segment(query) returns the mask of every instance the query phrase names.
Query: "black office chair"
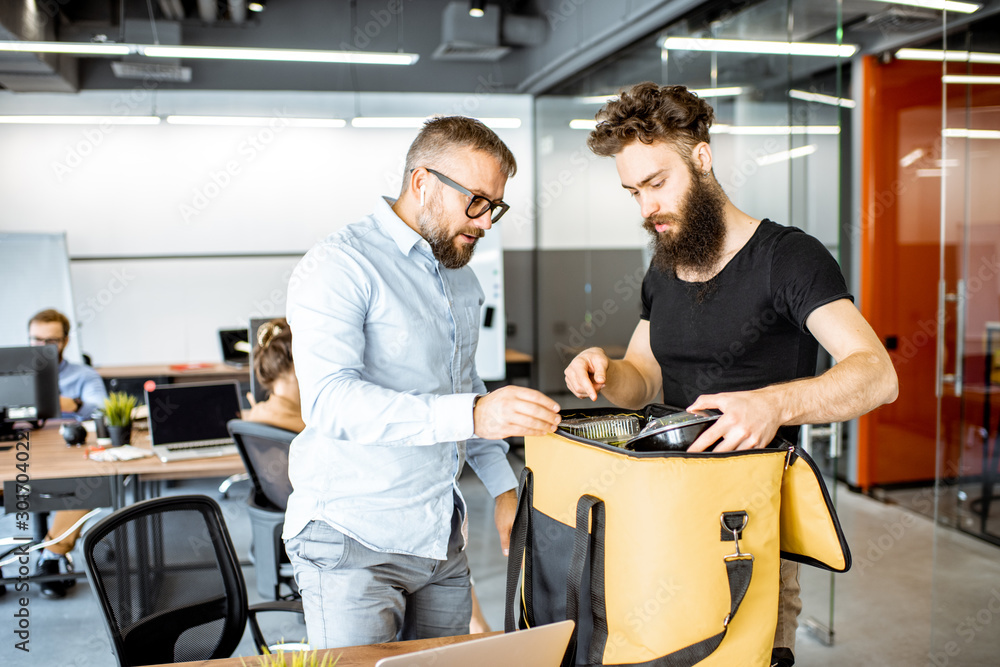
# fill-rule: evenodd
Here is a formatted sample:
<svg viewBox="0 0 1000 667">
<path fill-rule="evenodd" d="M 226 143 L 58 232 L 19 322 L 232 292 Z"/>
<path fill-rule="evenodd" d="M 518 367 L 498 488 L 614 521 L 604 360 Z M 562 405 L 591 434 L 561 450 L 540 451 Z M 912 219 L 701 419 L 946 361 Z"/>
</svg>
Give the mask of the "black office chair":
<svg viewBox="0 0 1000 667">
<path fill-rule="evenodd" d="M 86 571 L 105 618 L 113 652 L 122 667 L 213 659 L 230 656 L 239 644 L 248 621 L 257 650 L 265 643 L 255 615 L 262 611 L 301 611 L 301 603 L 269 602 L 249 607 L 242 573 L 218 503 L 205 495 L 157 497 L 120 509 L 98 522 L 85 534 L 84 549 Z"/>
<path fill-rule="evenodd" d="M 288 475 L 288 452 L 290 444 L 297 433 L 265 424 L 240 420 L 232 420 L 226 425 L 236 444 L 253 486 L 248 502 L 248 512 L 251 522 L 258 591 L 262 597 L 273 599 L 296 599 L 298 592 L 281 537 L 287 500 L 292 490 Z M 290 592 L 282 596 L 281 585 L 286 585 Z"/>
</svg>

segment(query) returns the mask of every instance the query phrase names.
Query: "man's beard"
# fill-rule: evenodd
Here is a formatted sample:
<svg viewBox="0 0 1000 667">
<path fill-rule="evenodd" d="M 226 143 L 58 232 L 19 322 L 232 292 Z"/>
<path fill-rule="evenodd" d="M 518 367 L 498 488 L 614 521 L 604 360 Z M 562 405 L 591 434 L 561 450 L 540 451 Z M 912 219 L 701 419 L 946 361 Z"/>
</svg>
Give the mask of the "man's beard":
<svg viewBox="0 0 1000 667">
<path fill-rule="evenodd" d="M 725 239 L 724 209 L 727 200 L 723 191 L 716 183 L 692 171 L 692 182 L 680 212 L 679 218 L 672 215 L 654 215 L 644 221 L 643 227 L 652 234 L 653 266 L 667 275 L 673 274 L 678 268 L 691 270 L 697 273 L 711 273 L 720 259 Z M 654 226 L 658 224 L 669 223 L 675 228 L 663 233 L 657 233 Z"/>
<path fill-rule="evenodd" d="M 456 243 L 456 237 L 460 234 L 481 238 L 485 235 L 484 231 L 471 225 L 455 234 L 451 234 L 445 226 L 435 221 L 443 218 L 439 213 L 440 209 L 436 206 L 430 205 L 425 209 L 428 213 L 417 216 L 421 234 L 431 247 L 433 255 L 445 268 L 456 269 L 464 267 L 471 259 L 477 244 Z"/>
</svg>

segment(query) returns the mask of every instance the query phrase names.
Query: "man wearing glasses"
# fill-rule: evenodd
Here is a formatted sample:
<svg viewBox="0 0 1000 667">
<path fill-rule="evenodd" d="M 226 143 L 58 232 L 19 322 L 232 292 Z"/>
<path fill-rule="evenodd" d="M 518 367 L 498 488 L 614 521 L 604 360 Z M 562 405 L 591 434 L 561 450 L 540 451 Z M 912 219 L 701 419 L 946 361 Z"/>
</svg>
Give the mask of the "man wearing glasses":
<svg viewBox="0 0 1000 667">
<path fill-rule="evenodd" d="M 427 121 L 408 151 L 400 197 L 379 199 L 373 214 L 329 236 L 305 254 L 290 279 L 287 308 L 306 429 L 291 443 L 288 473 L 294 489 L 288 501 L 283 535 L 301 593 L 311 648 L 322 648 L 467 634 L 471 610 L 469 570 L 464 549 L 467 537 L 466 506 L 456 482 L 466 460 L 495 499 L 495 522 L 505 554 L 516 505 L 516 479 L 506 459 L 505 436 L 544 434 L 556 430 L 559 405 L 536 390 L 511 385 L 488 394 L 474 367 L 483 292 L 469 264 L 477 242 L 505 214 L 504 187 L 517 168 L 513 155 L 495 133 L 478 121 L 463 117 L 442 117 Z"/>
<path fill-rule="evenodd" d="M 67 344 L 71 326 L 68 318 L 58 310 L 48 309 L 35 314 L 28 323 L 29 343 L 34 346 L 53 345 L 57 346 L 59 361 L 59 383 L 61 410 L 64 418 L 90 419 L 93 412 L 102 406 L 107 394 L 102 378 L 92 367 L 71 363 L 62 357 Z M 65 561 L 67 570 L 72 568 L 66 555 L 71 552 L 82 529 L 82 524 L 61 541 L 42 550 L 37 565 L 37 574 L 58 574 L 60 561 Z M 54 514 L 50 531 L 46 536 L 46 541 L 62 535 L 86 514 L 88 510 L 63 510 Z M 40 584 L 42 594 L 50 598 L 56 599 L 65 597 L 67 589 L 75 585 L 75 578 L 58 581 L 47 581 Z"/>
</svg>

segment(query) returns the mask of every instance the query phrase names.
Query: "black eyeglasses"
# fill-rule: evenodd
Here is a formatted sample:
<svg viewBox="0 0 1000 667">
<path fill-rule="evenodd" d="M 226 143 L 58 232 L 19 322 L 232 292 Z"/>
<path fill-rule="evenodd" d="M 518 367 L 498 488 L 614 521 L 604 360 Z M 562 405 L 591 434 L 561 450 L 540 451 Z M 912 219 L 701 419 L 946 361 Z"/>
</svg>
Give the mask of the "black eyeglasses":
<svg viewBox="0 0 1000 667">
<path fill-rule="evenodd" d="M 509 205 L 502 201 L 494 202 L 482 196 L 475 194 L 446 176 L 433 169 L 424 168 L 429 172 L 436 176 L 440 181 L 471 198 L 465 212 L 468 218 L 473 219 L 479 218 L 488 211 L 490 212 L 491 223 L 497 223 L 500 219 L 509 209 Z"/>
</svg>

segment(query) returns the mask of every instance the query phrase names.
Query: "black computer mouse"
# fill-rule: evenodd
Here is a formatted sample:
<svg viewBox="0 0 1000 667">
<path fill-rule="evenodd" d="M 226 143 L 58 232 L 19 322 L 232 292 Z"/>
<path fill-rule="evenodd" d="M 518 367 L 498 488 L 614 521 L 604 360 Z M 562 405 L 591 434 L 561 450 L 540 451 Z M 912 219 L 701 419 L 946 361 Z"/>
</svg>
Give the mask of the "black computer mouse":
<svg viewBox="0 0 1000 667">
<path fill-rule="evenodd" d="M 60 425 L 60 433 L 67 444 L 72 446 L 81 445 L 86 441 L 87 433 L 83 425 L 77 422 L 68 422 Z"/>
</svg>

